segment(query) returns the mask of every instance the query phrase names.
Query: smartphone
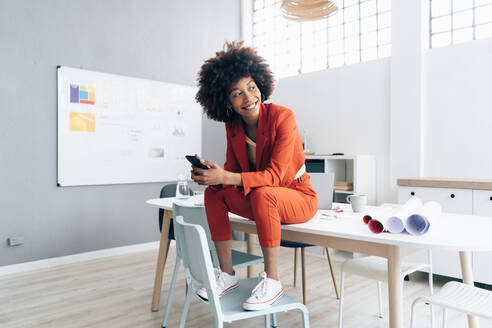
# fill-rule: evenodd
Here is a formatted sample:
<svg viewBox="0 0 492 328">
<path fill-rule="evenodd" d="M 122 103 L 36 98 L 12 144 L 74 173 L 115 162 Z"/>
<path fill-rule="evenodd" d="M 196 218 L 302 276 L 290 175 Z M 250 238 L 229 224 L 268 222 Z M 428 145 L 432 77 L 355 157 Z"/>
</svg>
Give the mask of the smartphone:
<svg viewBox="0 0 492 328">
<path fill-rule="evenodd" d="M 186 159 L 193 165 L 202 169 L 209 169 L 209 167 L 208 167 L 202 163 L 201 162 L 199 158 L 193 155 L 185 155 Z"/>
</svg>

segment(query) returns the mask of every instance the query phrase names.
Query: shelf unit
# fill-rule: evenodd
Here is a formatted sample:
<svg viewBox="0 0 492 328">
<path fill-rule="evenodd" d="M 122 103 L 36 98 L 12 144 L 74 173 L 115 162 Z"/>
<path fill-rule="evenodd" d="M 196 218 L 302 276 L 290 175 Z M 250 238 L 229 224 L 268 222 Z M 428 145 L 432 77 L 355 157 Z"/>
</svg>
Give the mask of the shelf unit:
<svg viewBox="0 0 492 328">
<path fill-rule="evenodd" d="M 375 155 L 306 155 L 306 171 L 309 173 L 325 173 L 334 172 L 335 176 L 335 182 L 339 181 L 352 183 L 353 189 L 348 191 L 344 190 L 334 190 L 334 202 L 346 203 L 346 197 L 351 194 L 364 194 L 368 196 L 368 204 L 372 205 L 376 205 L 376 170 Z"/>
</svg>

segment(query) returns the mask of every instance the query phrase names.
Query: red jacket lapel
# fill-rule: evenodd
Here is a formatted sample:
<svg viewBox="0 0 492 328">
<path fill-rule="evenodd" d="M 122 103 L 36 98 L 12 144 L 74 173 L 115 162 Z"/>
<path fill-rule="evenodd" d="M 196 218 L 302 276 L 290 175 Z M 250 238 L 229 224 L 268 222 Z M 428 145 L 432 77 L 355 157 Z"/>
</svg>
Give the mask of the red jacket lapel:
<svg viewBox="0 0 492 328">
<path fill-rule="evenodd" d="M 249 172 L 250 170 L 249 159 L 248 161 L 247 153 L 245 137 L 245 133 L 243 128 L 242 121 L 239 117 L 238 119 L 230 123 L 229 127 L 232 133 L 231 142 L 232 148 L 239 164 L 242 172 Z"/>
</svg>

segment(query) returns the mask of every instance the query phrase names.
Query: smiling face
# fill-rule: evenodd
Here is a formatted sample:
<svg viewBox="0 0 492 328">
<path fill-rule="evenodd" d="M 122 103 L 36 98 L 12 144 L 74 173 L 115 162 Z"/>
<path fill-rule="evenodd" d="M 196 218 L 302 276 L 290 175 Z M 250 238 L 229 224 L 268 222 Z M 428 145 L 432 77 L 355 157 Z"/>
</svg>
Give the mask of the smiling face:
<svg viewBox="0 0 492 328">
<path fill-rule="evenodd" d="M 261 101 L 261 93 L 252 77 L 245 77 L 242 78 L 232 85 L 228 97 L 230 105 L 235 112 L 241 116 L 246 123 L 252 123 L 258 120 Z"/>
</svg>

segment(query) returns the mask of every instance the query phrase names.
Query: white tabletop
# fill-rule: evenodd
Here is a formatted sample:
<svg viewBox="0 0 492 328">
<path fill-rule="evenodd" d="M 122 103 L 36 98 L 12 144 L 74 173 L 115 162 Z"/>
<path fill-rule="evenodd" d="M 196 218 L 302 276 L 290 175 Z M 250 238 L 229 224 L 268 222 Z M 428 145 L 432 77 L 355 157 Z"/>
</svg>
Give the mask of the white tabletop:
<svg viewBox="0 0 492 328">
<path fill-rule="evenodd" d="M 422 236 L 416 236 L 405 233 L 395 234 L 385 232 L 378 234 L 373 234 L 362 220 L 363 214 L 379 209 L 369 205 L 363 213 L 353 213 L 349 204 L 334 203 L 334 206 L 338 206 L 343 209 L 343 213 L 337 214 L 337 218 L 321 216 L 329 211 L 319 210 L 317 215 L 309 221 L 301 224 L 283 225 L 281 229 L 329 236 L 385 244 L 404 246 L 415 248 L 437 248 L 458 251 L 492 251 L 492 218 L 459 214 L 443 213 L 440 218 L 432 221 L 428 233 Z M 147 201 L 148 204 L 161 208 L 171 210 L 174 202 L 182 203 L 186 205 L 193 205 L 195 201 L 192 197 L 186 200 L 171 198 L 152 199 Z M 254 222 L 231 213 L 230 217 L 231 221 L 242 222 L 254 225 Z"/>
</svg>

